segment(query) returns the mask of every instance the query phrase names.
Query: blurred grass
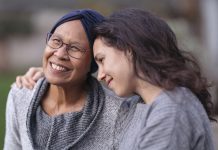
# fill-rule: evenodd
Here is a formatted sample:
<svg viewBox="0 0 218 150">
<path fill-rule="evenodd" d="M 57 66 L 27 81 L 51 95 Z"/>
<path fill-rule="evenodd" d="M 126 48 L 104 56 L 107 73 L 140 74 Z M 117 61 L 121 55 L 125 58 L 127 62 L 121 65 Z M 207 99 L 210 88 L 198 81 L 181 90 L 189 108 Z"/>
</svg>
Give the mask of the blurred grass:
<svg viewBox="0 0 218 150">
<path fill-rule="evenodd" d="M 0 74 L 0 149 L 3 149 L 4 140 L 5 128 L 5 109 L 7 97 L 8 93 L 10 89 L 11 84 L 15 81 L 16 73 L 7 73 L 5 74 Z"/>
</svg>

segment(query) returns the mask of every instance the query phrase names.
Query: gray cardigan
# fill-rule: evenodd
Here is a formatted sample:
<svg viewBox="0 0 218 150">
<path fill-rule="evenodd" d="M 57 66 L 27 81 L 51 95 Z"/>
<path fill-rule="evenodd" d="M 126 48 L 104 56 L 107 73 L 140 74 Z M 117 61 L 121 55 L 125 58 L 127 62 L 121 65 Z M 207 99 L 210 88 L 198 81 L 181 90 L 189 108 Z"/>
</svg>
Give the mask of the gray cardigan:
<svg viewBox="0 0 218 150">
<path fill-rule="evenodd" d="M 24 88 L 20 89 L 13 85 L 8 97 L 7 105 L 6 110 L 6 133 L 4 146 L 4 150 L 10 150 L 14 149 L 18 150 L 21 149 L 25 150 L 29 150 L 33 149 L 31 143 L 32 142 L 28 135 L 27 130 L 27 119 L 28 109 L 30 105 L 32 99 L 34 95 L 37 90 L 36 90 L 42 81 L 43 80 L 39 80 L 33 90 L 31 90 Z M 116 96 L 110 91 L 105 88 L 103 88 L 105 92 L 105 99 L 103 107 L 100 114 L 94 124 L 89 130 L 83 138 L 79 139 L 80 140 L 69 149 L 82 150 L 107 150 L 112 149 L 113 145 L 114 127 L 119 109 L 122 102 L 122 99 Z"/>
</svg>

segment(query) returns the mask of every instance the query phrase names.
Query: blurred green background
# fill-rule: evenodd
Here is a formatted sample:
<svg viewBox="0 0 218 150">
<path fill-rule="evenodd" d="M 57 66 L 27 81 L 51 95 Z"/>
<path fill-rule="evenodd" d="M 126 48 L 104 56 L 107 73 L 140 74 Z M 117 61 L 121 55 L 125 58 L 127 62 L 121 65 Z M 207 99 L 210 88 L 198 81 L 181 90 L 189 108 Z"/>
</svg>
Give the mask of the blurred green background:
<svg viewBox="0 0 218 150">
<path fill-rule="evenodd" d="M 10 86 L 14 81 L 16 73 L 15 72 L 11 72 L 11 73 L 0 74 L 0 147 L 2 150 L 4 138 L 5 124 L 4 125 L 5 121 L 5 109 L 6 101 L 9 89 L 10 89 Z"/>
<path fill-rule="evenodd" d="M 166 20 L 175 32 L 179 42 L 179 44 L 183 49 L 191 51 L 198 59 L 205 75 L 214 85 L 211 91 L 216 107 L 215 111 L 218 111 L 217 102 L 218 86 L 218 41 L 218 0 L 139 0 L 135 1 L 131 0 L 60 0 L 35 0 L 0 0 L 0 149 L 2 149 L 4 140 L 5 120 L 5 104 L 10 86 L 15 80 L 16 75 L 24 74 L 30 66 L 41 66 L 41 59 L 45 44 L 45 40 L 46 34 L 59 17 L 68 12 L 75 9 L 88 8 L 94 9 L 107 16 L 112 12 L 123 8 L 134 7 L 149 10 Z M 216 138 L 215 138 L 218 144 L 218 126 L 214 131 Z"/>
</svg>

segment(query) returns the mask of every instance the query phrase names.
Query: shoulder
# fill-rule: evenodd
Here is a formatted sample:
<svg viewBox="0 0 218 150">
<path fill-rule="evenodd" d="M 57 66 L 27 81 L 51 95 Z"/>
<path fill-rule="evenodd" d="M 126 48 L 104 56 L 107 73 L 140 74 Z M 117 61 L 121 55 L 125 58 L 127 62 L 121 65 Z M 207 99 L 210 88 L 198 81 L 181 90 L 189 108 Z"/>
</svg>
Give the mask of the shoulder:
<svg viewBox="0 0 218 150">
<path fill-rule="evenodd" d="M 208 146 L 212 146 L 211 134 L 210 130 L 210 126 L 208 118 L 204 115 L 205 111 L 202 108 L 198 99 L 194 95 L 191 91 L 185 88 L 177 88 L 171 91 L 163 91 L 156 99 L 151 105 L 148 105 L 148 111 L 143 121 L 142 126 L 139 131 L 138 139 L 139 146 L 145 147 L 149 147 L 149 143 L 150 141 L 154 142 L 158 140 L 156 147 L 158 150 L 158 145 L 163 148 L 163 147 L 175 149 L 175 148 L 180 149 L 191 149 L 195 147 L 200 148 L 204 148 Z"/>
<path fill-rule="evenodd" d="M 169 91 L 162 91 L 162 92 L 156 99 L 153 103 L 153 107 L 155 106 L 159 108 L 166 108 L 170 107 L 177 110 L 178 111 L 183 111 L 187 112 L 191 111 L 192 112 L 201 111 L 205 112 L 204 111 L 203 107 L 199 100 L 189 89 L 182 87 L 178 87 L 174 89 Z"/>
<path fill-rule="evenodd" d="M 195 95 L 195 94 L 191 92 L 188 88 L 182 87 L 178 87 L 174 89 L 175 90 L 165 92 L 165 96 L 167 100 L 171 103 L 173 103 L 181 114 L 184 114 L 197 121 L 197 120 L 208 119 L 205 109 L 204 110 L 203 106 L 200 101 Z"/>
<path fill-rule="evenodd" d="M 119 115 L 118 116 L 117 120 L 124 117 L 125 118 L 124 116 L 128 116 L 128 115 L 130 112 L 133 113 L 135 109 L 135 107 L 139 100 L 139 98 L 138 96 L 124 97 L 120 97 L 115 94 L 115 93 L 103 86 L 103 87 L 105 94 L 105 106 L 104 110 L 107 110 L 109 112 L 109 116 L 110 115 L 114 114 L 115 116 Z"/>
<path fill-rule="evenodd" d="M 31 89 L 23 88 L 18 88 L 14 83 L 12 86 L 9 92 L 8 97 L 7 103 L 15 105 L 17 107 L 22 107 L 26 105 L 24 104 L 29 104 L 34 94 L 38 89 L 43 80 L 43 78 L 40 78 L 32 90 Z"/>
<path fill-rule="evenodd" d="M 121 97 L 117 96 L 114 92 L 107 88 L 103 85 L 102 86 L 102 87 L 105 93 L 106 100 L 114 101 L 120 103 L 118 104 L 127 105 L 132 105 L 138 102 L 140 98 L 138 97 L 140 96 L 135 95 L 127 97 Z"/>
<path fill-rule="evenodd" d="M 156 100 L 151 106 L 151 108 L 150 113 L 148 118 L 148 122 L 158 122 L 163 124 L 165 121 L 165 123 L 173 128 L 179 128 L 190 132 L 191 133 L 200 135 L 201 134 L 206 134 L 205 131 L 209 129 L 210 129 L 210 122 L 203 107 L 198 99 L 189 89 L 181 87 L 178 87 L 171 91 L 164 91 Z"/>
</svg>

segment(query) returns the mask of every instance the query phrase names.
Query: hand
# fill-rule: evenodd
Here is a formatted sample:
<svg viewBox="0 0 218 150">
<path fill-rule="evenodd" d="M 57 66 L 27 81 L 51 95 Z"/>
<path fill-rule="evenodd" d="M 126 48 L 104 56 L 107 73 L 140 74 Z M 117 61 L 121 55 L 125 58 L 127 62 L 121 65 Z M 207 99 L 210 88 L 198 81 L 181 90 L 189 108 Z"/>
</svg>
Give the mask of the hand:
<svg viewBox="0 0 218 150">
<path fill-rule="evenodd" d="M 44 76 L 43 71 L 44 70 L 40 67 L 31 67 L 25 74 L 21 76 L 17 76 L 16 79 L 16 84 L 18 88 L 20 88 L 25 87 L 29 89 L 33 89 L 33 88 L 36 83 L 38 79 Z"/>
</svg>

